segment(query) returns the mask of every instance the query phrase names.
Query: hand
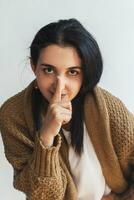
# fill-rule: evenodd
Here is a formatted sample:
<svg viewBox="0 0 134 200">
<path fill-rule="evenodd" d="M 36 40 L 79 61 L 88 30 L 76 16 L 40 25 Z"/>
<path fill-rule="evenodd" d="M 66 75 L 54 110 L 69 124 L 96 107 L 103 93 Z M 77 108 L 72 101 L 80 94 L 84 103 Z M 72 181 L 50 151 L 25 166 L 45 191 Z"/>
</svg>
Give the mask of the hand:
<svg viewBox="0 0 134 200">
<path fill-rule="evenodd" d="M 50 101 L 46 115 L 44 120 L 43 127 L 42 125 L 40 132 L 41 137 L 42 141 L 44 137 L 44 141 L 47 136 L 47 140 L 49 138 L 53 138 L 58 134 L 60 129 L 62 125 L 67 123 L 71 120 L 72 114 L 72 107 L 71 103 L 66 96 L 63 98 L 61 97 L 62 85 L 61 81 L 59 78 L 57 81 L 57 85 L 55 93 Z"/>
</svg>

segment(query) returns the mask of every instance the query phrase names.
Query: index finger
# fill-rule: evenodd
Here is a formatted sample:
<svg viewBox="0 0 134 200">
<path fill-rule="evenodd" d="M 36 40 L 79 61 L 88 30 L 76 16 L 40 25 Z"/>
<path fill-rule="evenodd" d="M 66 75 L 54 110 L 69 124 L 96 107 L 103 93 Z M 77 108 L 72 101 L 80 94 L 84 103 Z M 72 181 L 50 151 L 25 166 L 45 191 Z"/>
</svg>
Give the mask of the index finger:
<svg viewBox="0 0 134 200">
<path fill-rule="evenodd" d="M 61 96 L 62 84 L 60 79 L 57 79 L 57 83 L 55 92 L 52 98 L 52 101 L 56 101 L 57 102 L 61 101 Z"/>
</svg>

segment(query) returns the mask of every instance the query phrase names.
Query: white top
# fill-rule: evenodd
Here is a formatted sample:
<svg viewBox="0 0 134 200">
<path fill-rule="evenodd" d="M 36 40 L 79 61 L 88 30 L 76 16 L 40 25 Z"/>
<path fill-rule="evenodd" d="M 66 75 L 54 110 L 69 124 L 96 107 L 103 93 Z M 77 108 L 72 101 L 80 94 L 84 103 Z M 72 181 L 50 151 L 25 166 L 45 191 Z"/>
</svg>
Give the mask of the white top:
<svg viewBox="0 0 134 200">
<path fill-rule="evenodd" d="M 101 200 L 102 196 L 104 195 L 108 195 L 111 191 L 111 190 L 106 184 L 104 176 L 103 176 L 101 167 L 98 159 L 95 152 L 94 148 L 88 135 L 88 133 L 86 127 L 84 122 L 84 141 L 83 152 L 80 158 L 75 152 L 70 144 L 71 141 L 70 132 L 62 128 L 64 134 L 69 145 L 69 160 L 71 171 L 72 172 L 74 181 L 77 188 L 78 194 L 78 200 Z"/>
</svg>

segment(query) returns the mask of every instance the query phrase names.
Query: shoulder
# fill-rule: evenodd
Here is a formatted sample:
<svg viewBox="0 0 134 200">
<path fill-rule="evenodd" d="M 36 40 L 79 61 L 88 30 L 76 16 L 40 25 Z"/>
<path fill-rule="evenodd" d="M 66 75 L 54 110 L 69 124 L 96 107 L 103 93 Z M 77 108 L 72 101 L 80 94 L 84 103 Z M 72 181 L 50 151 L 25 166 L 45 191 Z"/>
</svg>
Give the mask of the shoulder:
<svg viewBox="0 0 134 200">
<path fill-rule="evenodd" d="M 125 104 L 121 99 L 105 89 L 99 86 L 98 85 L 95 89 L 95 93 L 100 95 L 104 100 L 108 111 L 112 114 L 112 113 L 116 113 L 118 115 L 122 114 L 127 115 L 132 115 L 130 116 L 134 117 L 132 113 L 130 112 Z"/>
<path fill-rule="evenodd" d="M 134 138 L 134 117 L 133 113 L 129 111 L 125 104 L 117 97 L 112 94 L 106 90 L 100 87 L 98 87 L 96 93 L 100 93 L 101 98 L 105 99 L 104 100 L 105 107 L 107 111 L 109 118 L 110 125 L 111 129 L 115 130 L 115 132 L 119 132 L 117 131 L 120 130 L 120 135 L 123 135 L 123 137 L 126 137 L 131 134 L 131 136 L 133 136 Z"/>
<path fill-rule="evenodd" d="M 23 111 L 23 107 L 24 91 L 22 91 L 9 98 L 4 102 L 0 108 L 0 131 L 4 140 L 7 134 L 9 139 L 9 136 L 10 138 L 12 134 L 16 134 L 15 131 L 21 127 L 21 128 L 25 126 L 26 126 L 24 122 L 25 122 L 25 119 Z"/>
<path fill-rule="evenodd" d="M 24 112 L 24 108 L 25 108 L 24 104 L 26 93 L 27 88 L 25 88 L 25 89 L 21 91 L 13 96 L 9 98 L 4 102 L 0 108 L 0 130 L 4 146 L 6 156 L 10 163 L 11 156 L 10 158 L 10 154 L 14 153 L 15 149 L 17 149 L 17 154 L 19 155 L 24 154 L 26 155 L 29 150 L 29 147 L 33 147 L 33 138 L 29 130 Z"/>
<path fill-rule="evenodd" d="M 105 101 L 107 112 L 108 110 L 109 121 L 110 129 L 113 142 L 116 152 L 120 158 L 128 158 L 128 154 L 129 156 L 134 150 L 134 117 L 133 113 L 129 111 L 124 103 L 117 97 L 112 94 L 106 90 L 102 88 L 99 87 L 95 89 L 98 90 L 99 90 Z M 123 154 L 124 156 L 124 157 L 122 156 Z"/>
<path fill-rule="evenodd" d="M 106 101 L 111 101 L 109 102 L 113 101 L 117 103 L 122 103 L 122 101 L 116 96 L 109 91 L 99 86 L 98 85 L 95 89 L 96 94 L 97 93 L 100 93 Z"/>
<path fill-rule="evenodd" d="M 22 91 L 9 98 L 1 105 L 0 110 L 0 123 L 3 120 L 8 118 L 8 116 L 19 115 L 20 112 L 23 112 L 22 108 L 23 110 L 24 96 L 25 90 L 22 90 Z"/>
<path fill-rule="evenodd" d="M 31 93 L 33 89 L 33 87 L 34 81 L 32 81 L 28 86 L 16 94 L 9 98 L 1 105 L 0 110 L 0 123 L 2 119 L 3 121 L 3 118 L 7 118 L 16 117 L 14 116 L 19 117 L 19 115 L 24 115 L 24 112 L 28 109 L 29 109 L 29 107 L 31 103 Z M 25 108 L 25 111 L 24 110 Z"/>
</svg>

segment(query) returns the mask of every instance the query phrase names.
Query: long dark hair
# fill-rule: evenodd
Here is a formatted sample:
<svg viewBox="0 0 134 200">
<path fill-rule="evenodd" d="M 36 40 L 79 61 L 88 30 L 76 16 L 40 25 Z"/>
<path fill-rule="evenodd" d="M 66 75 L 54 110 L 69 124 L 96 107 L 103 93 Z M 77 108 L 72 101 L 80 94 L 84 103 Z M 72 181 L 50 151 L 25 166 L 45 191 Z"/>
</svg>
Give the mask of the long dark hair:
<svg viewBox="0 0 134 200">
<path fill-rule="evenodd" d="M 40 53 L 41 49 L 46 47 L 52 44 L 56 44 L 60 46 L 70 46 L 75 48 L 77 52 L 81 59 L 83 75 L 84 76 L 83 81 L 82 87 L 77 95 L 72 101 L 72 106 L 73 112 L 71 122 L 71 143 L 76 152 L 81 155 L 83 148 L 83 125 L 84 111 L 83 107 L 85 96 L 93 91 L 93 89 L 99 81 L 102 74 L 103 69 L 103 65 L 102 58 L 99 47 L 96 41 L 93 37 L 83 26 L 78 20 L 74 19 L 69 19 L 67 20 L 60 20 L 56 22 L 51 23 L 41 28 L 37 33 L 34 38 L 30 47 L 30 52 L 32 63 L 36 66 Z M 39 91 L 37 96 L 36 93 L 36 98 L 34 97 L 33 101 L 36 101 L 36 108 L 34 112 L 36 116 L 35 121 L 37 129 L 40 129 L 39 124 L 37 121 L 40 108 L 37 104 L 41 105 L 40 100 L 41 102 L 41 95 L 43 99 L 43 97 Z"/>
</svg>

